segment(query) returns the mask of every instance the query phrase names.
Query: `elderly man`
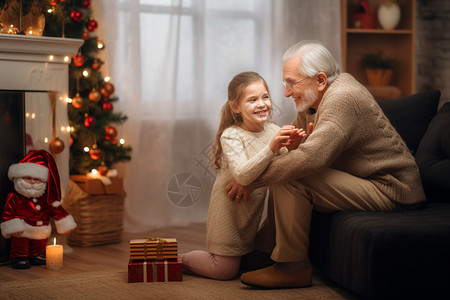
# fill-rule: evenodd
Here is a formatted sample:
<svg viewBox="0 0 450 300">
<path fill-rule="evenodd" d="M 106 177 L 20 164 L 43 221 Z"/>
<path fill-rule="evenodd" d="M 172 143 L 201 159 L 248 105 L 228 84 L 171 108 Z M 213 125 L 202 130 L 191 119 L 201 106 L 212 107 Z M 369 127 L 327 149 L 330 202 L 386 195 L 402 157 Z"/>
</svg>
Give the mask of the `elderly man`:
<svg viewBox="0 0 450 300">
<path fill-rule="evenodd" d="M 264 288 L 306 287 L 312 285 L 312 270 L 308 257 L 310 221 L 313 209 L 326 212 L 345 210 L 374 211 L 391 211 L 410 208 L 420 205 L 425 199 L 418 169 L 414 159 L 403 140 L 389 122 L 368 90 L 349 74 L 340 74 L 340 68 L 328 50 L 316 41 L 302 41 L 286 51 L 283 57 L 283 82 L 285 86 L 285 96 L 293 98 L 298 114 L 292 125 L 301 128 L 309 128 L 308 137 L 298 148 L 285 155 L 275 158 L 260 177 L 245 188 L 232 181 L 226 188 L 230 199 L 238 198 L 245 199 L 252 190 L 264 186 L 271 186 L 273 193 L 276 230 L 276 245 L 270 257 L 277 263 L 266 268 L 242 274 L 241 281 L 247 285 Z"/>
</svg>

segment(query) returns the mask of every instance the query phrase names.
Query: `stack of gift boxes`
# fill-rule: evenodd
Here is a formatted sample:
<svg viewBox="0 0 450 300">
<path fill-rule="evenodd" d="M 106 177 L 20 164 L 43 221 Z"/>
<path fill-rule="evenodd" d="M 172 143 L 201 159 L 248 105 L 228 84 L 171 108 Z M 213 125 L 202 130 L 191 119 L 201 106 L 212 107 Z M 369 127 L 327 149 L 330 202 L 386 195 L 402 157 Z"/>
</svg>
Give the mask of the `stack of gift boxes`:
<svg viewBox="0 0 450 300">
<path fill-rule="evenodd" d="M 130 258 L 128 266 L 128 282 L 157 282 L 182 281 L 182 266 L 181 257 L 178 255 L 177 242 L 176 238 L 152 238 L 150 239 L 138 239 L 130 240 Z"/>
</svg>

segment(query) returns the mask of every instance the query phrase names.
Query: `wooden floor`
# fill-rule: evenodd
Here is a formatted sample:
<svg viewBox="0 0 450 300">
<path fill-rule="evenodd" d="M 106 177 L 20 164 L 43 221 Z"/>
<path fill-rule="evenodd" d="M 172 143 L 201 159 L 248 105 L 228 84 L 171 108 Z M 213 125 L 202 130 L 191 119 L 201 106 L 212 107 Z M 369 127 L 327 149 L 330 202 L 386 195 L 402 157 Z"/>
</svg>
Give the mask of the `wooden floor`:
<svg viewBox="0 0 450 300">
<path fill-rule="evenodd" d="M 129 240 L 139 238 L 172 237 L 177 238 L 179 254 L 196 249 L 205 249 L 206 231 L 205 224 L 194 224 L 186 227 L 153 230 L 145 233 L 122 233 L 122 242 L 109 245 L 90 247 L 78 247 L 67 245 L 66 240 L 66 236 L 60 235 L 56 235 L 58 244 L 64 244 L 64 267 L 56 271 L 46 269 L 45 266 L 33 266 L 29 269 L 23 270 L 12 269 L 10 265 L 6 265 L 0 266 L 0 284 L 7 281 L 26 280 L 63 274 L 71 274 L 112 269 L 120 269 L 127 270 L 129 255 Z M 54 240 L 52 236 L 49 240 Z"/>
</svg>

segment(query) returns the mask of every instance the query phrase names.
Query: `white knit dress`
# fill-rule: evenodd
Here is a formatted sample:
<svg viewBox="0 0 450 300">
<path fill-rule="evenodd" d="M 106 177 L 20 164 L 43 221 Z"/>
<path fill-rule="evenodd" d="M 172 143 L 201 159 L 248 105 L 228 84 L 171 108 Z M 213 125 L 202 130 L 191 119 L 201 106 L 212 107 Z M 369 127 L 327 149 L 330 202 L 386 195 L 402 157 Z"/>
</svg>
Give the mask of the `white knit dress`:
<svg viewBox="0 0 450 300">
<path fill-rule="evenodd" d="M 224 159 L 212 190 L 207 223 L 207 248 L 211 253 L 226 256 L 241 256 L 254 250 L 254 243 L 257 230 L 261 220 L 267 188 L 260 188 L 251 193 L 248 201 L 237 203 L 228 199 L 224 188 L 234 177 L 241 185 L 248 185 L 262 173 L 272 158 L 279 154 L 271 151 L 269 147 L 269 143 L 280 128 L 271 122 L 267 122 L 263 131 L 259 132 L 252 132 L 244 130 L 239 127 L 232 127 L 225 130 L 221 136 L 221 141 Z M 282 152 L 288 152 L 285 147 Z"/>
</svg>

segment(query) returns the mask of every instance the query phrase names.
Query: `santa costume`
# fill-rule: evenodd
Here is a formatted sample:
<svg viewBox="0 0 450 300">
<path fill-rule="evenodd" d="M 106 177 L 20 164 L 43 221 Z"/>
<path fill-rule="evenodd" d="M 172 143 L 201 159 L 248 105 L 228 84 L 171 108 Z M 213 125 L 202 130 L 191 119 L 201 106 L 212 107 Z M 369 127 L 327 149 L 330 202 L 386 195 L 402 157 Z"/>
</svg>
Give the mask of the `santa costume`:
<svg viewBox="0 0 450 300">
<path fill-rule="evenodd" d="M 46 263 L 44 254 L 47 244 L 47 240 L 51 233 L 50 217 L 54 219 L 56 228 L 58 233 L 65 233 L 74 229 L 76 224 L 73 218 L 61 205 L 61 192 L 59 174 L 53 158 L 47 151 L 38 150 L 31 152 L 18 163 L 10 166 L 8 172 L 8 178 L 14 182 L 15 192 L 10 193 L 7 197 L 1 221 L 1 233 L 6 238 L 11 238 L 11 244 L 10 257 L 14 268 L 29 268 L 29 263 L 38 265 Z M 26 183 L 23 178 L 36 178 L 43 181 L 35 185 Z M 13 236 L 17 233 L 22 233 L 20 237 Z M 36 186 L 37 191 L 32 189 Z"/>
</svg>

